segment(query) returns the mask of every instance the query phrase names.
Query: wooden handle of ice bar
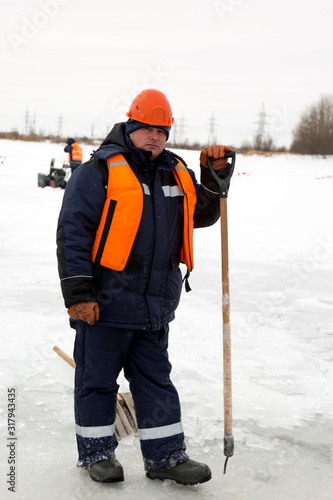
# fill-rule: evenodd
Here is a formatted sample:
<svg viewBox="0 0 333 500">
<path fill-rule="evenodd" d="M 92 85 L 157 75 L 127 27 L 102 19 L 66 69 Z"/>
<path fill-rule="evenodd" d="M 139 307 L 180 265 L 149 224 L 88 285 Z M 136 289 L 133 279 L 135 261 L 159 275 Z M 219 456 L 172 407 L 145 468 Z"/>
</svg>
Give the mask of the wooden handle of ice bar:
<svg viewBox="0 0 333 500">
<path fill-rule="evenodd" d="M 230 313 L 229 271 L 228 240 L 227 202 L 227 198 L 221 198 L 220 201 L 221 227 L 221 242 L 222 264 L 222 294 L 223 330 L 223 349 L 224 381 L 224 402 L 225 414 L 224 418 L 225 436 L 232 436 L 232 387 L 231 364 L 231 336 Z"/>
</svg>

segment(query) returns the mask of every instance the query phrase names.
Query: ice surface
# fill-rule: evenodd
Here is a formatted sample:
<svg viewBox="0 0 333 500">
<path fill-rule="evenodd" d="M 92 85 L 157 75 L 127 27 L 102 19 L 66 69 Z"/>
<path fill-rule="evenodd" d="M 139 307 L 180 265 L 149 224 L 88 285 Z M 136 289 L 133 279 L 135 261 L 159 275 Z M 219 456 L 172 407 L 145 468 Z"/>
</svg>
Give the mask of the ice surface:
<svg viewBox="0 0 333 500">
<path fill-rule="evenodd" d="M 0 155 L 6 159 L 0 166 L 0 253 L 1 275 L 0 424 L 2 438 L 0 448 L 0 498 L 73 500 L 105 498 L 159 500 L 167 499 L 298 500 L 332 500 L 333 496 L 333 185 L 333 158 L 286 156 L 263 157 L 238 155 L 228 200 L 230 289 L 233 380 L 233 407 L 235 452 L 228 464 L 227 474 L 223 476 L 223 414 L 220 237 L 220 225 L 195 231 L 195 269 L 190 278 L 192 292 L 183 296 L 170 336 L 170 358 L 173 365 L 173 379 L 180 393 L 189 454 L 195 459 L 205 461 L 212 467 L 213 479 L 204 485 L 188 488 L 166 482 L 151 481 L 145 478 L 138 439 L 131 438 L 121 441 L 117 454 L 125 469 L 125 483 L 110 486 L 92 482 L 85 471 L 77 469 L 72 396 L 73 370 L 51 351 L 56 344 L 72 355 L 73 331 L 69 328 L 58 281 L 55 251 L 55 231 L 63 190 L 37 187 L 37 172 L 48 173 L 50 159 L 54 156 L 59 167 L 66 158 L 61 145 L 0 140 Z M 6 475 L 9 471 L 7 441 L 7 390 L 15 386 L 17 397 L 16 417 L 17 437 L 17 479 L 15 496 L 7 490 Z M 189 165 L 198 173 L 199 152 L 179 151 Z M 87 160 L 93 147 L 85 146 L 84 153 Z M 128 390 L 126 381 L 121 377 L 121 390 Z"/>
</svg>

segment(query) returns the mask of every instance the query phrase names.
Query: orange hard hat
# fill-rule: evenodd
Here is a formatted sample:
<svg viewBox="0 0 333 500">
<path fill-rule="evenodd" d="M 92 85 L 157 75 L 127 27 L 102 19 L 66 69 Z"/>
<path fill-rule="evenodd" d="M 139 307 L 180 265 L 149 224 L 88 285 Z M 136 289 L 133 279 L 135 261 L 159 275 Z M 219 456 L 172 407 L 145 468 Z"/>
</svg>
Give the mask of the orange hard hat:
<svg viewBox="0 0 333 500">
<path fill-rule="evenodd" d="M 130 106 L 129 110 L 126 114 L 130 119 L 151 125 L 160 126 L 172 126 L 174 123 L 174 119 L 172 115 L 172 110 L 169 102 L 166 97 L 161 91 L 154 89 L 146 89 L 136 96 Z"/>
</svg>

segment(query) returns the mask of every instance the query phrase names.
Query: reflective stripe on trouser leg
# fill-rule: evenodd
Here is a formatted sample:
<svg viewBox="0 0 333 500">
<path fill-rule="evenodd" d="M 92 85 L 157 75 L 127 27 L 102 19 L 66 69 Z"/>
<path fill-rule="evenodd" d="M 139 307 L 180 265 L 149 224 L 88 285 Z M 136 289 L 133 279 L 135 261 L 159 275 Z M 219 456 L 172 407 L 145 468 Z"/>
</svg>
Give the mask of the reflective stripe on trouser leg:
<svg viewBox="0 0 333 500">
<path fill-rule="evenodd" d="M 79 457 L 77 466 L 86 467 L 94 463 L 114 456 L 118 442 L 115 433 L 115 423 L 117 399 L 116 398 L 118 386 L 116 381 L 122 365 L 122 359 L 125 355 L 130 341 L 126 342 L 127 336 L 123 329 L 118 336 L 110 328 L 80 323 L 77 328 L 74 353 L 76 365 L 75 380 L 75 410 L 76 434 Z"/>
<path fill-rule="evenodd" d="M 79 455 L 78 466 L 81 467 L 86 467 L 95 463 L 115 456 L 115 449 L 118 443 L 114 431 L 114 425 L 93 427 L 83 427 L 76 425 L 76 436 Z"/>
<path fill-rule="evenodd" d="M 128 357 L 124 366 L 124 373 L 130 383 L 130 387 L 134 400 L 142 453 L 146 470 L 157 470 L 171 467 L 188 458 L 185 448 L 184 436 L 181 421 L 180 403 L 177 391 L 170 379 L 171 364 L 168 359 L 168 325 L 163 330 L 152 332 L 136 332 Z"/>
</svg>

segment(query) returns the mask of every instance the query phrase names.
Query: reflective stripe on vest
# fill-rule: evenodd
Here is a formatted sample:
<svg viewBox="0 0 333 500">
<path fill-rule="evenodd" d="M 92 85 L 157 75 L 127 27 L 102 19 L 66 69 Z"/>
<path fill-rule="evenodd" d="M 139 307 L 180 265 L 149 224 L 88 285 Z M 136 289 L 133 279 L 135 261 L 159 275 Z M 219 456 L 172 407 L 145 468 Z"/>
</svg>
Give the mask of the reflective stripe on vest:
<svg viewBox="0 0 333 500">
<path fill-rule="evenodd" d="M 123 155 L 119 154 L 107 160 L 109 172 L 106 199 L 97 231 L 92 251 L 92 260 L 97 264 L 118 271 L 122 271 L 128 262 L 142 216 L 144 196 L 144 188 Z M 178 186 L 184 196 L 184 219 L 183 244 L 181 259 L 190 271 L 193 269 L 193 221 L 196 198 L 195 186 L 186 167 L 179 161 L 173 172 Z"/>
<path fill-rule="evenodd" d="M 178 164 L 173 171 L 178 185 L 181 190 L 184 194 L 184 212 L 183 235 L 183 245 L 181 253 L 181 262 L 185 263 L 189 271 L 192 271 L 194 266 L 193 255 L 193 240 L 194 218 L 194 212 L 197 199 L 196 196 L 195 186 L 187 168 L 178 160 Z"/>
<path fill-rule="evenodd" d="M 83 157 L 82 152 L 82 148 L 76 141 L 72 146 L 73 148 L 71 153 L 69 153 L 69 161 L 80 161 L 82 162 Z"/>
</svg>

